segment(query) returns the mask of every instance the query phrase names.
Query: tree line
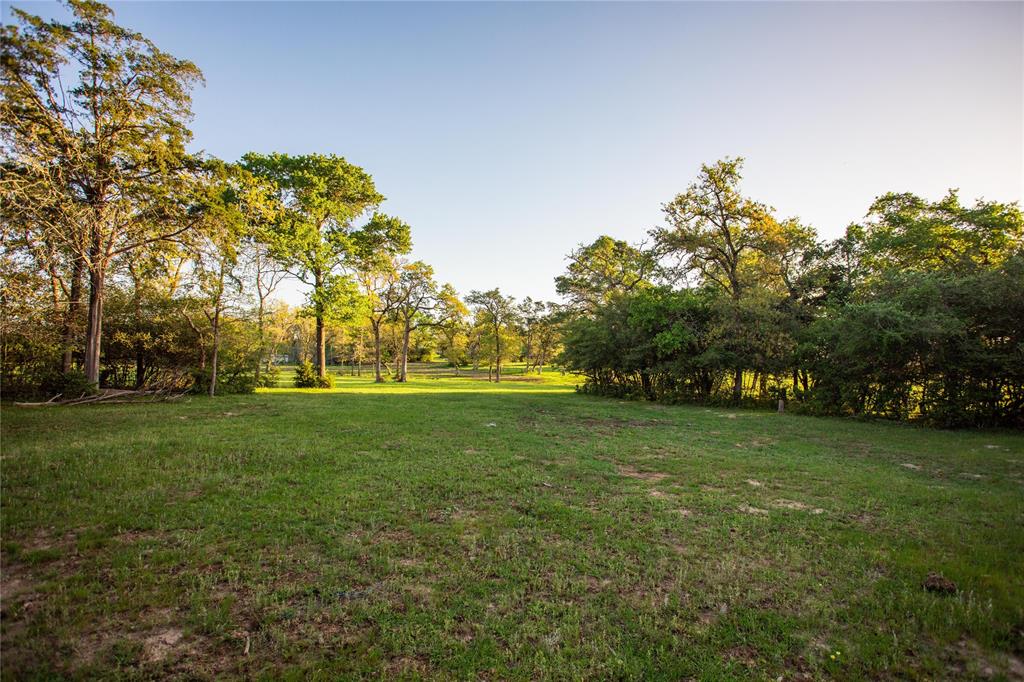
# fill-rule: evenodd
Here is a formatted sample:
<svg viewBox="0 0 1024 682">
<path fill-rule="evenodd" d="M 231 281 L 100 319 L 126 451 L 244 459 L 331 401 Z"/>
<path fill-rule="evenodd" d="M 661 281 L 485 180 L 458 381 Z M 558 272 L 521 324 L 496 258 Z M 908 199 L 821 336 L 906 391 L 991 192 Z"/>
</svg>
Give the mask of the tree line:
<svg viewBox="0 0 1024 682">
<path fill-rule="evenodd" d="M 463 302 L 451 286 L 437 283 L 431 266 L 411 258 L 411 226 L 379 209 L 385 200 L 367 171 L 337 155 L 250 153 L 232 163 L 189 150 L 192 88 L 203 81 L 196 65 L 163 52 L 146 37 L 116 24 L 108 6 L 89 0 L 69 0 L 70 21 L 47 21 L 13 8 L 14 22 L 3 28 L 0 130 L 3 205 L 0 220 L 2 382 L 5 396 L 83 392 L 103 387 L 166 385 L 208 392 L 245 391 L 276 382 L 273 358 L 283 355 L 302 362 L 296 382 L 304 386 L 330 386 L 329 362 L 371 363 L 376 379 L 406 380 L 410 355 L 440 354 L 455 366 L 487 364 L 493 379 L 500 382 L 502 361 L 518 359 L 539 372 L 557 352 L 553 306 L 528 300 L 519 303 L 495 290 L 470 293 Z M 275 302 L 274 293 L 287 277 L 308 286 L 306 304 L 294 310 Z"/>
<path fill-rule="evenodd" d="M 940 425 L 1024 425 L 1024 220 L 1017 204 L 981 200 L 965 204 L 954 189 L 936 201 L 901 192 L 881 195 L 839 240 L 821 240 L 813 228 L 741 193 L 742 158 L 704 165 L 694 183 L 663 206 L 664 222 L 639 245 L 604 236 L 569 253 L 567 270 L 554 281 L 563 304 L 515 300 L 496 289 L 460 294 L 437 280 L 431 266 L 411 257 L 412 231 L 406 222 L 381 210 L 385 200 L 367 171 L 337 155 L 251 152 L 232 163 L 190 151 L 191 90 L 203 80 L 196 65 L 165 53 L 144 36 L 116 24 L 110 8 L 90 0 L 69 0 L 70 21 L 46 21 L 15 8 L 0 50 L 0 193 L 0 375 L 4 396 L 72 394 L 108 387 L 175 386 L 214 394 L 276 384 L 278 360 L 299 361 L 298 385 L 329 387 L 331 363 L 372 372 L 376 380 L 407 381 L 409 361 L 441 357 L 454 367 L 485 366 L 495 382 L 509 360 L 525 361 L 530 372 L 555 363 L 585 378 L 581 391 L 653 400 L 732 404 L 775 404 L 812 412 L 926 420 Z M 274 298 L 287 279 L 302 281 L 309 291 L 304 305 L 289 309 Z"/>
<path fill-rule="evenodd" d="M 842 238 L 826 241 L 797 219 L 779 219 L 769 206 L 744 196 L 740 188 L 742 159 L 726 159 L 703 167 L 692 185 L 663 206 L 664 226 L 651 230 L 647 244 L 633 245 L 605 236 L 572 252 L 568 270 L 556 283 L 576 312 L 564 331 L 564 366 L 585 376 L 585 392 L 668 401 L 731 404 L 773 404 L 783 398 L 793 407 L 814 413 L 918 419 L 945 426 L 1024 426 L 1024 225 L 1019 205 L 980 200 L 966 205 L 955 190 L 935 202 L 907 193 L 890 193 L 875 199 L 862 222 L 850 225 Z"/>
</svg>

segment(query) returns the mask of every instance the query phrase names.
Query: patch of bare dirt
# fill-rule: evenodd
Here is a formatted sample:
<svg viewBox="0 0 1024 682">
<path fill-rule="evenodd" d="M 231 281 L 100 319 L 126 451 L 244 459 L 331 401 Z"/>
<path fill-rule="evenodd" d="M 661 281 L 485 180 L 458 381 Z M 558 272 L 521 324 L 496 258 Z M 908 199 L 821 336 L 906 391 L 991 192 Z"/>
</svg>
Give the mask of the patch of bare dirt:
<svg viewBox="0 0 1024 682">
<path fill-rule="evenodd" d="M 813 514 L 821 514 L 825 511 L 820 508 L 814 508 L 801 502 L 797 501 L 782 499 L 777 499 L 772 502 L 773 506 L 786 509 L 800 511 L 809 511 Z"/>
<path fill-rule="evenodd" d="M 753 515 L 767 516 L 770 512 L 767 510 L 747 505 L 740 505 L 739 510 L 742 512 Z"/>
<path fill-rule="evenodd" d="M 396 676 L 424 676 L 429 673 L 430 669 L 429 665 L 425 657 L 419 656 L 406 656 L 402 655 L 391 659 L 386 666 L 385 673 L 385 678 L 392 679 Z"/>
<path fill-rule="evenodd" d="M 668 478 L 668 474 L 659 472 L 641 471 L 629 466 L 621 465 L 617 469 L 619 474 L 626 477 L 642 480 L 647 482 L 656 483 Z"/>
<path fill-rule="evenodd" d="M 952 649 L 949 654 L 951 672 L 958 676 L 963 676 L 967 674 L 985 679 L 993 679 L 999 677 L 1015 682 L 1024 682 L 1024 661 L 1012 654 L 1006 653 L 990 653 L 985 651 L 974 640 L 962 639 Z"/>
<path fill-rule="evenodd" d="M 756 668 L 759 656 L 759 652 L 751 646 L 741 645 L 729 649 L 725 652 L 725 656 L 729 659 L 736 661 L 748 668 Z"/>
<path fill-rule="evenodd" d="M 179 649 L 183 638 L 183 632 L 177 628 L 166 628 L 149 636 L 143 640 L 143 661 L 147 663 L 158 663 L 164 661 Z"/>
</svg>

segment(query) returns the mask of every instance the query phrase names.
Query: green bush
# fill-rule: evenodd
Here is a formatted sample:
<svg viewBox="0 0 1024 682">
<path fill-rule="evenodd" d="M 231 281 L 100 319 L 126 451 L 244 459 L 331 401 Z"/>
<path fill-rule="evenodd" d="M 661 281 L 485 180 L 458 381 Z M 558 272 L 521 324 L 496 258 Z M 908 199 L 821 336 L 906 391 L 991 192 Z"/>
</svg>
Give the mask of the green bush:
<svg viewBox="0 0 1024 682">
<path fill-rule="evenodd" d="M 296 371 L 294 382 L 294 386 L 298 388 L 330 388 L 334 385 L 331 375 L 327 374 L 322 378 L 318 376 L 316 369 L 310 361 L 305 361 L 301 363 Z"/>
<path fill-rule="evenodd" d="M 216 395 L 233 394 L 246 394 L 253 393 L 256 387 L 255 375 L 251 368 L 242 366 L 229 366 L 219 368 L 216 389 Z M 211 376 L 209 368 L 195 369 L 192 374 L 193 378 L 192 393 L 201 394 L 208 393 Z"/>
<path fill-rule="evenodd" d="M 42 383 L 41 390 L 46 395 L 53 396 L 59 394 L 65 399 L 72 399 L 97 393 L 97 386 L 89 382 L 84 372 L 77 370 L 71 370 L 65 373 L 61 372 L 55 372 L 47 376 Z"/>
<path fill-rule="evenodd" d="M 272 388 L 277 386 L 280 379 L 280 370 L 277 366 L 271 365 L 261 371 L 257 386 L 261 388 Z"/>
</svg>

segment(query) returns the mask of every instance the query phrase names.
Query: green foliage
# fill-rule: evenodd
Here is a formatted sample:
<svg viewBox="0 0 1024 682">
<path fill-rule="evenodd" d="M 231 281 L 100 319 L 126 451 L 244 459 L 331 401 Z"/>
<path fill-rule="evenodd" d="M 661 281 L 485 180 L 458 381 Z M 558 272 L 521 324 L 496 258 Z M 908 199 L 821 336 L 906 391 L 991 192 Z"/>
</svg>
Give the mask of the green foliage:
<svg viewBox="0 0 1024 682">
<path fill-rule="evenodd" d="M 66 309 L 53 311 L 71 319 L 80 303 L 91 310 L 82 330 L 65 328 L 66 337 L 77 336 L 84 341 L 84 370 L 92 383 L 99 383 L 105 285 L 115 260 L 130 255 L 147 245 L 184 235 L 193 228 L 194 171 L 201 164 L 186 148 L 191 139 L 191 88 L 203 78 L 197 66 L 164 52 L 144 37 L 114 23 L 112 9 L 96 1 L 69 0 L 70 22 L 44 20 L 16 8 L 11 11 L 16 21 L 3 27 L 0 88 L 0 119 L 4 140 L 4 220 L 20 223 L 30 236 L 22 253 L 35 267 L 76 286 L 87 276 L 90 294 L 86 300 L 71 294 Z"/>
<path fill-rule="evenodd" d="M 333 385 L 333 378 L 329 373 L 320 378 L 316 369 L 309 360 L 301 362 L 296 371 L 294 379 L 294 386 L 297 388 L 331 388 Z"/>
<path fill-rule="evenodd" d="M 795 220 L 777 221 L 765 206 L 744 198 L 738 190 L 740 162 L 728 160 L 702 168 L 698 181 L 664 208 L 670 227 L 654 231 L 658 253 L 680 261 L 684 273 L 697 276 L 697 289 L 654 288 L 607 296 L 598 307 L 577 303 L 577 318 L 567 326 L 563 363 L 588 377 L 583 391 L 667 401 L 774 403 L 785 391 L 793 408 L 821 413 L 921 420 L 943 426 L 1024 426 L 1024 252 L 1021 210 L 1015 205 L 981 201 L 970 207 L 961 204 L 955 191 L 933 204 L 909 194 L 887 194 L 873 203 L 866 225 L 852 226 L 842 240 L 818 244 L 812 231 Z"/>
<path fill-rule="evenodd" d="M 627 293 L 637 288 L 650 286 L 650 279 L 658 261 L 651 252 L 607 236 L 601 236 L 589 245 L 581 245 L 568 256 L 570 263 L 565 274 L 555 278 L 556 291 L 573 305 L 589 310 L 607 302 L 616 295 Z"/>
<path fill-rule="evenodd" d="M 937 202 L 930 202 L 910 193 L 889 193 L 875 200 L 868 214 L 869 221 L 856 231 L 866 266 L 874 270 L 952 271 L 966 273 L 981 267 L 998 266 L 1014 253 L 1024 247 L 1024 218 L 1016 205 L 980 200 L 973 206 L 963 206 L 955 189 Z"/>
<path fill-rule="evenodd" d="M 279 367 L 275 365 L 270 365 L 270 366 L 263 368 L 259 375 L 259 379 L 256 383 L 256 388 L 272 388 L 277 386 L 281 376 L 281 371 Z"/>
<path fill-rule="evenodd" d="M 42 381 L 41 389 L 44 394 L 51 396 L 61 395 L 65 399 L 75 398 L 90 395 L 98 392 L 95 384 L 91 383 L 82 371 L 74 369 L 67 372 L 54 372 Z"/>
<path fill-rule="evenodd" d="M 246 366 L 235 364 L 221 364 L 218 369 L 216 392 L 218 395 L 225 394 L 246 394 L 253 393 L 258 386 L 253 369 Z M 204 394 L 208 393 L 211 376 L 211 372 L 209 368 L 193 370 L 191 393 Z"/>
</svg>

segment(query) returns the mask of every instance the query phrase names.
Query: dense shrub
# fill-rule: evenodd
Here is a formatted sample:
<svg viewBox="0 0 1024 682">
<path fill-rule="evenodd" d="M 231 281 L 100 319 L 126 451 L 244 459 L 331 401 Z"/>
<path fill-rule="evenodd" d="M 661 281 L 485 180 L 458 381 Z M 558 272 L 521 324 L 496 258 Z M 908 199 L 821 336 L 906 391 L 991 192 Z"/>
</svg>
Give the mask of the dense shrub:
<svg viewBox="0 0 1024 682">
<path fill-rule="evenodd" d="M 257 385 L 253 368 L 242 365 L 227 365 L 219 367 L 216 388 L 216 394 L 246 394 L 253 393 Z M 211 378 L 210 368 L 195 369 L 192 374 L 193 380 L 191 391 L 198 394 L 204 394 L 208 392 Z"/>
<path fill-rule="evenodd" d="M 568 369 L 586 376 L 583 392 L 673 402 L 772 404 L 785 392 L 793 407 L 821 414 L 868 416 L 926 421 L 940 426 L 1024 426 L 1024 255 L 1016 254 L 997 267 L 938 272 L 888 271 L 862 284 L 854 300 L 822 305 L 809 321 L 796 319 L 784 300 L 750 298 L 735 302 L 712 289 L 653 288 L 613 298 L 589 315 L 579 317 L 567 325 L 562 361 Z M 736 369 L 744 372 L 743 392 L 738 402 L 731 390 Z"/>
<path fill-rule="evenodd" d="M 83 371 L 77 370 L 71 370 L 66 373 L 58 372 L 51 373 L 43 382 L 42 389 L 45 394 L 53 396 L 58 394 L 67 399 L 80 397 L 96 393 L 97 387 L 89 382 Z"/>
<path fill-rule="evenodd" d="M 333 385 L 333 379 L 331 375 L 327 374 L 323 377 L 319 377 L 315 368 L 311 362 L 307 360 L 301 363 L 297 369 L 294 380 L 294 386 L 298 388 L 331 388 Z"/>
<path fill-rule="evenodd" d="M 270 365 L 260 370 L 259 378 L 256 382 L 257 387 L 264 388 L 272 388 L 277 386 L 280 379 L 280 369 L 274 365 Z"/>
</svg>

